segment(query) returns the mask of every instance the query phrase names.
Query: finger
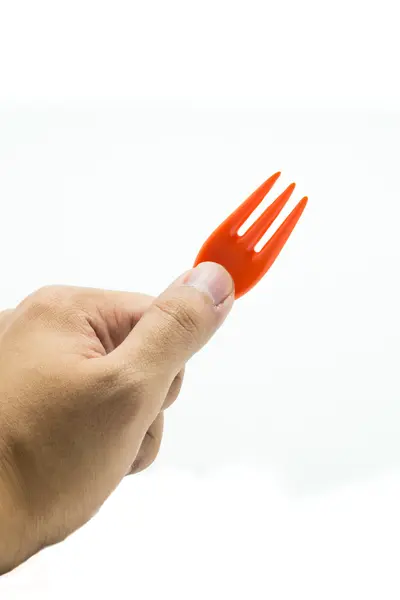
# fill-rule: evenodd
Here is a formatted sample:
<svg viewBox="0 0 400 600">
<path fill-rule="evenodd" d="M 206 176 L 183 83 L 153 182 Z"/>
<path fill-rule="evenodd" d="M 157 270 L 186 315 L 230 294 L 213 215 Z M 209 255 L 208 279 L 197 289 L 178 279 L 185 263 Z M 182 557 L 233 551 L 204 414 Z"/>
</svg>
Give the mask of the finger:
<svg viewBox="0 0 400 600">
<path fill-rule="evenodd" d="M 104 348 L 106 354 L 110 352 L 120 345 L 126 338 L 151 305 L 154 298 L 148 295 L 136 293 L 96 290 L 87 290 L 75 300 L 81 302 L 88 317 L 91 325 Z"/>
<path fill-rule="evenodd" d="M 162 439 L 164 418 L 162 411 L 157 417 L 146 433 L 138 453 L 129 473 L 127 474 L 134 474 L 144 470 L 152 464 L 158 455 Z"/>
<path fill-rule="evenodd" d="M 100 289 L 69 286 L 46 286 L 36 291 L 22 301 L 15 311 L 20 312 L 30 307 L 37 308 L 37 313 L 44 313 L 53 308 L 62 311 L 65 309 L 71 310 L 71 308 L 80 309 L 90 312 L 95 312 L 100 306 L 107 310 L 117 307 L 129 312 L 132 311 L 133 316 L 138 315 L 148 308 L 149 303 L 154 298 L 149 295 L 131 292 L 106 290 Z"/>
<path fill-rule="evenodd" d="M 165 410 L 171 406 L 176 400 L 181 390 L 184 374 L 184 369 L 182 369 L 176 376 L 172 382 L 163 405 L 161 409 Z"/>
<path fill-rule="evenodd" d="M 145 310 L 146 311 L 155 297 L 149 295 L 135 292 L 108 290 L 85 288 L 72 288 L 72 300 L 77 306 L 81 306 L 87 310 L 92 311 L 100 310 L 100 312 L 116 309 L 130 314 L 134 322 L 139 320 Z"/>
<path fill-rule="evenodd" d="M 157 456 L 160 448 L 162 438 L 164 418 L 162 411 L 157 417 L 146 433 L 137 456 L 133 464 L 129 474 L 134 474 L 150 466 Z M 183 382 L 184 370 L 182 369 L 174 379 L 169 390 L 163 406 L 163 411 L 169 407 L 174 403 L 178 396 Z"/>
<path fill-rule="evenodd" d="M 129 473 L 130 474 L 136 473 L 148 467 L 154 460 L 158 454 L 161 442 L 163 430 L 163 412 L 161 412 L 157 417 L 146 433 L 143 440 L 136 458 Z M 167 409 L 169 407 L 174 403 L 178 396 L 182 385 L 184 374 L 184 369 L 182 369 L 174 379 L 169 390 L 163 405 L 163 410 Z"/>
<path fill-rule="evenodd" d="M 154 380 L 162 387 L 168 389 L 177 374 L 191 356 L 201 349 L 217 330 L 232 307 L 234 291 L 233 282 L 230 276 L 223 267 L 214 263 L 202 263 L 193 269 L 167 289 L 159 298 L 155 299 L 126 340 L 106 358 L 126 373 L 127 381 L 136 376 L 138 371 L 147 379 Z"/>
<path fill-rule="evenodd" d="M 135 293 L 63 286 L 49 286 L 40 289 L 23 301 L 17 309 L 17 313 L 24 315 L 23 327 L 27 320 L 29 324 L 40 323 L 44 320 L 51 323 L 57 331 L 71 330 L 85 332 L 92 335 L 94 332 L 100 343 L 103 355 L 109 353 L 125 339 L 150 305 L 153 299 L 151 296 Z"/>
</svg>

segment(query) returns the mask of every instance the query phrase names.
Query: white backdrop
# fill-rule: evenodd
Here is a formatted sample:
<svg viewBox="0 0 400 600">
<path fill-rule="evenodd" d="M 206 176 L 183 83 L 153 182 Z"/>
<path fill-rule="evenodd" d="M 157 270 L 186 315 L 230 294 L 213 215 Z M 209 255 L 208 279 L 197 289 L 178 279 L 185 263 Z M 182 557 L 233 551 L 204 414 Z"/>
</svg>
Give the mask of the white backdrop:
<svg viewBox="0 0 400 600">
<path fill-rule="evenodd" d="M 286 214 L 305 193 L 310 203 L 283 253 L 264 280 L 237 304 L 222 330 L 189 365 L 180 399 L 167 415 L 165 437 L 160 457 L 150 471 L 125 481 L 98 517 L 64 544 L 46 551 L 0 582 L 3 598 L 107 597 L 244 598 L 398 598 L 400 467 L 399 301 L 398 268 L 400 93 L 395 75 L 397 48 L 394 5 L 381 2 L 379 20 L 367 4 L 337 2 L 331 15 L 317 3 L 205 2 L 198 6 L 189 2 L 83 2 L 0 3 L 0 88 L 1 308 L 12 306 L 41 284 L 60 283 L 158 293 L 192 263 L 200 246 L 211 230 L 269 175 L 280 169 L 283 175 L 266 204 L 292 180 L 299 184 Z"/>
</svg>

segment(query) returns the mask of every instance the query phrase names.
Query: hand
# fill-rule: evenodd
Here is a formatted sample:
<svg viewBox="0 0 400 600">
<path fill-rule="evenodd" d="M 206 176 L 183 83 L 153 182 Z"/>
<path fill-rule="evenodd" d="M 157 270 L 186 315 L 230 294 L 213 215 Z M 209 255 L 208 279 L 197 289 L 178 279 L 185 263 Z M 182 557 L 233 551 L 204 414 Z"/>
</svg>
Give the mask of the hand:
<svg viewBox="0 0 400 600">
<path fill-rule="evenodd" d="M 181 277 L 156 300 L 140 294 L 62 287 L 43 288 L 26 299 L 14 310 L 0 314 L 0 573 L 8 571 L 45 546 L 59 542 L 91 518 L 125 475 L 146 468 L 158 454 L 163 428 L 163 410 L 173 403 L 179 392 L 185 362 L 209 340 L 227 315 L 233 303 L 233 282 L 225 269 L 212 263 L 204 263 Z"/>
</svg>

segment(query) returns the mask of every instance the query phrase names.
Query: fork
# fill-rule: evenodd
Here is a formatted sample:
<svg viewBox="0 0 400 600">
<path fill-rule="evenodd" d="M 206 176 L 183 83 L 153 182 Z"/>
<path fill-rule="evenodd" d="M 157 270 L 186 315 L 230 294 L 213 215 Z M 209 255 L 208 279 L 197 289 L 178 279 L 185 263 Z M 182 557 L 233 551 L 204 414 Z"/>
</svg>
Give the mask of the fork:
<svg viewBox="0 0 400 600">
<path fill-rule="evenodd" d="M 235 299 L 241 297 L 259 282 L 270 268 L 278 256 L 297 223 L 308 201 L 307 196 L 303 197 L 285 220 L 261 250 L 256 252 L 255 247 L 278 216 L 292 194 L 295 187 L 294 183 L 290 184 L 258 218 L 243 235 L 238 236 L 238 231 L 269 192 L 279 177 L 281 173 L 277 172 L 268 179 L 224 221 L 209 237 L 203 245 L 197 256 L 194 267 L 200 263 L 209 261 L 218 263 L 225 267 L 232 277 L 235 285 Z"/>
</svg>

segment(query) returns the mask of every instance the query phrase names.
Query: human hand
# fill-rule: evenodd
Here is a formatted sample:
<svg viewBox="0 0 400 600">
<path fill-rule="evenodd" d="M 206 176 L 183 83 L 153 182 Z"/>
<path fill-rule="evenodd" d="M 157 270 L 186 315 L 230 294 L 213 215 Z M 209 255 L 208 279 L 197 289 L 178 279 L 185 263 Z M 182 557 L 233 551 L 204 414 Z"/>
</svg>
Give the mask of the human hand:
<svg viewBox="0 0 400 600">
<path fill-rule="evenodd" d="M 146 468 L 158 454 L 163 428 L 163 410 L 172 404 L 179 393 L 184 365 L 211 337 L 227 315 L 233 303 L 233 282 L 225 269 L 212 263 L 204 263 L 182 276 L 157 299 L 139 294 L 66 287 L 45 287 L 26 299 L 14 310 L 0 313 L 0 573 L 7 572 L 44 547 L 59 542 L 91 518 L 125 475 Z"/>
</svg>

